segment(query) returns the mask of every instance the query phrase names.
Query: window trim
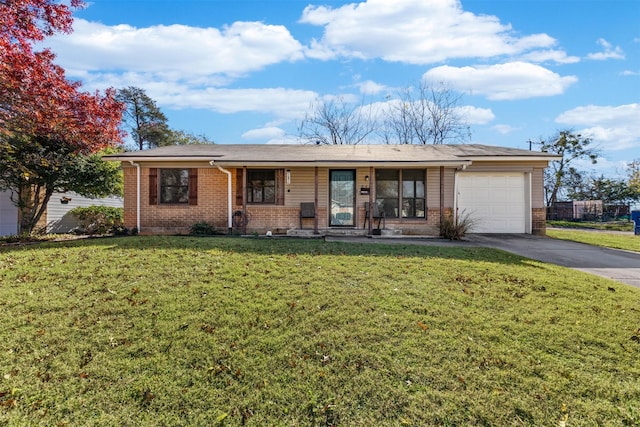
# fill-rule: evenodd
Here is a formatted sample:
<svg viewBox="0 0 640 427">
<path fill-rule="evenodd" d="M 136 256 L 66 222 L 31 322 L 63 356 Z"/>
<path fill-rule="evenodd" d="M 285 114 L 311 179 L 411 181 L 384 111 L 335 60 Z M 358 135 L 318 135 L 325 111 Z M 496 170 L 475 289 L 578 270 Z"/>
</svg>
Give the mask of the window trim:
<svg viewBox="0 0 640 427">
<path fill-rule="evenodd" d="M 198 179 L 198 168 L 149 168 L 149 204 L 152 205 L 174 206 L 197 205 L 198 191 L 197 183 Z M 187 202 L 163 202 L 161 197 L 162 193 L 162 170 L 169 170 L 171 169 L 186 170 L 188 178 L 187 185 L 182 187 L 187 187 Z"/>
<path fill-rule="evenodd" d="M 375 199 L 376 203 L 386 199 L 393 200 L 397 206 L 397 215 L 389 214 L 391 213 L 385 211 L 386 218 L 396 220 L 426 220 L 428 211 L 427 206 L 427 169 L 401 168 L 385 168 L 376 170 L 377 174 L 377 170 L 397 171 L 397 189 L 396 187 L 397 197 L 381 197 L 378 193 L 378 182 L 383 180 L 379 180 L 376 175 L 376 188 Z M 423 179 L 424 195 L 423 197 L 405 197 L 404 194 L 405 171 L 420 171 Z M 422 200 L 424 204 L 424 216 L 402 216 L 402 209 L 404 200 Z M 406 182 L 413 182 L 414 194 L 415 194 L 417 180 L 413 179 Z M 415 207 L 415 201 L 414 204 L 414 211 Z"/>
<path fill-rule="evenodd" d="M 420 169 L 405 169 L 400 171 L 400 177 L 401 179 L 399 199 L 400 199 L 400 213 L 402 213 L 405 200 L 414 200 L 413 207 L 414 212 L 417 210 L 415 202 L 420 200 L 423 202 L 423 206 L 424 216 L 418 216 L 415 215 L 411 216 L 401 216 L 401 218 L 408 219 L 421 219 L 426 218 L 426 170 Z M 415 178 L 410 180 L 405 180 L 405 171 L 418 171 L 422 173 L 422 181 L 415 180 Z M 404 186 L 405 182 L 411 182 L 413 185 L 413 189 L 414 197 L 405 197 L 404 192 Z M 416 183 L 418 182 L 422 182 L 423 187 L 423 197 L 418 197 L 414 195 L 417 193 Z"/>
<path fill-rule="evenodd" d="M 284 169 L 270 168 L 259 168 L 255 169 L 246 169 L 246 205 L 266 206 L 284 205 L 284 179 L 285 173 Z M 274 184 L 273 189 L 274 197 L 274 201 L 253 201 L 252 194 L 254 188 L 251 183 L 251 174 L 254 172 L 274 172 Z M 239 185 L 238 189 L 237 200 L 241 200 L 242 189 Z M 238 178 L 242 178 L 242 170 L 238 170 Z M 262 186 L 263 190 L 266 187 Z"/>
</svg>

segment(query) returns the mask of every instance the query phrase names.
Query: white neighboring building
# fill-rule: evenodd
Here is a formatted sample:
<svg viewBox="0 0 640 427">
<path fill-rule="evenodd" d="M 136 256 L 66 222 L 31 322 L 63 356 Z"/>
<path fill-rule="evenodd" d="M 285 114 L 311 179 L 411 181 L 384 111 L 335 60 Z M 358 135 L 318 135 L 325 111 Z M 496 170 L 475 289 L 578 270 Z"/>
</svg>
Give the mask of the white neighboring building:
<svg viewBox="0 0 640 427">
<path fill-rule="evenodd" d="M 17 235 L 18 225 L 18 209 L 12 202 L 10 198 L 12 192 L 8 191 L 0 191 L 0 236 Z"/>
<path fill-rule="evenodd" d="M 109 197 L 97 199 L 93 199 L 81 196 L 75 193 L 54 193 L 48 203 L 46 215 L 47 221 L 47 225 L 46 229 L 47 233 L 67 233 L 72 231 L 79 226 L 79 221 L 69 212 L 76 207 L 87 207 L 92 205 L 118 207 L 123 207 L 123 199 L 120 197 Z M 18 224 L 19 216 L 17 207 L 10 201 L 10 191 L 4 191 L 0 193 L 0 236 L 16 235 L 18 231 Z"/>
<path fill-rule="evenodd" d="M 47 233 L 67 233 L 72 231 L 80 225 L 76 217 L 69 212 L 77 207 L 100 206 L 123 207 L 123 198 L 112 196 L 94 199 L 81 196 L 75 193 L 53 193 L 47 207 Z"/>
</svg>

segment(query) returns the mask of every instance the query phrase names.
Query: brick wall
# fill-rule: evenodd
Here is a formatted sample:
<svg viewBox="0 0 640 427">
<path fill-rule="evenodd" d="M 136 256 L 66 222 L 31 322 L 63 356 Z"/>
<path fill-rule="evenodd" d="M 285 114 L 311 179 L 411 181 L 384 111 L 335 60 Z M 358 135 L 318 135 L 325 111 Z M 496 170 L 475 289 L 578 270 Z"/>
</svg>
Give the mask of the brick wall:
<svg viewBox="0 0 640 427">
<path fill-rule="evenodd" d="M 204 221 L 210 224 L 223 233 L 228 230 L 227 223 L 228 219 L 227 175 L 215 168 L 198 168 L 198 205 L 149 205 L 149 168 L 143 167 L 141 171 L 141 214 L 140 221 L 142 234 L 165 234 L 188 233 L 191 226 L 197 222 Z M 261 234 L 270 231 L 275 234 L 284 234 L 287 230 L 299 228 L 299 203 L 281 206 L 269 205 L 262 206 L 254 205 L 247 206 L 248 225 L 247 233 L 257 232 Z M 428 210 L 426 220 L 413 220 L 387 219 L 385 226 L 389 229 L 403 230 L 404 234 L 438 235 L 439 231 L 440 208 L 435 207 Z M 125 182 L 124 197 L 124 220 L 127 227 L 132 228 L 136 226 L 137 175 L 136 168 L 124 165 Z M 362 228 L 365 216 L 363 200 L 368 200 L 368 196 L 359 196 L 357 213 L 354 222 L 354 228 Z M 325 229 L 329 227 L 327 206 L 323 206 L 323 198 L 318 209 L 318 229 Z M 232 170 L 233 212 L 243 209 L 236 201 L 236 173 Z M 314 219 L 304 219 L 303 228 L 314 229 Z"/>
<path fill-rule="evenodd" d="M 439 235 L 440 215 L 440 208 L 431 208 L 427 210 L 427 219 L 410 219 L 388 218 L 385 219 L 385 228 L 389 230 L 401 230 L 402 235 L 418 235 L 435 236 Z M 373 227 L 376 228 L 377 224 L 377 219 L 373 223 Z M 362 218 L 364 218 L 364 209 L 362 209 Z"/>
<path fill-rule="evenodd" d="M 136 207 L 137 187 L 137 173 L 136 168 L 130 167 L 123 167 L 124 179 L 124 223 L 126 227 L 131 228 L 136 227 L 137 216 L 136 212 L 137 206 Z"/>
<path fill-rule="evenodd" d="M 198 198 L 197 205 L 149 205 L 149 168 L 143 167 L 141 171 L 141 233 L 146 234 L 179 233 L 188 233 L 191 225 L 204 220 L 223 233 L 228 230 L 228 221 L 227 175 L 215 168 L 204 167 L 198 169 Z M 292 203 L 294 193 L 301 187 L 305 187 L 305 195 L 313 187 L 305 184 L 309 179 L 304 180 L 300 173 L 294 176 L 292 191 L 285 194 L 285 205 L 278 206 L 272 205 L 247 205 L 248 220 L 247 233 L 257 232 L 261 234 L 269 230 L 276 235 L 299 227 L 299 203 Z M 386 228 L 393 230 L 402 230 L 403 234 L 438 235 L 440 219 L 439 200 L 433 192 L 439 190 L 439 186 L 433 185 L 426 198 L 434 204 L 427 210 L 427 219 L 386 219 Z M 136 210 L 137 188 L 136 168 L 125 163 L 124 215 L 126 227 L 136 227 Z M 532 209 L 532 234 L 545 235 L 545 209 L 536 207 Z M 320 230 L 328 228 L 328 197 L 319 197 L 318 218 L 318 226 Z M 370 196 L 357 194 L 357 210 L 354 224 L 354 228 L 362 228 L 364 221 L 364 203 Z M 232 169 L 232 193 L 233 211 L 242 210 L 236 198 L 236 172 Z M 453 179 L 446 179 L 452 174 L 445 174 L 445 194 L 453 193 Z M 445 198 L 445 213 L 450 213 L 453 200 L 451 195 Z M 364 169 L 359 171 L 358 188 L 365 185 L 364 174 L 369 172 Z M 314 219 L 304 219 L 303 228 L 312 229 L 314 225 Z M 326 182 L 326 171 L 320 171 L 323 177 L 322 181 Z M 309 201 L 310 197 L 305 196 L 304 200 Z"/>
<path fill-rule="evenodd" d="M 546 208 L 532 208 L 532 234 L 537 235 L 546 235 Z"/>
<path fill-rule="evenodd" d="M 247 229 L 248 233 L 257 232 L 261 234 L 270 231 L 275 234 L 285 234 L 287 230 L 299 228 L 300 224 L 299 214 L 300 210 L 299 206 L 294 207 L 269 205 L 261 206 L 252 205 L 247 207 L 248 221 Z M 327 214 L 326 208 L 318 208 L 318 228 L 327 228 L 326 218 Z M 314 219 L 308 218 L 303 220 L 302 227 L 306 229 L 314 229 Z M 237 206 L 238 211 L 242 206 Z"/>
<path fill-rule="evenodd" d="M 141 172 L 141 208 L 140 217 L 141 233 L 146 234 L 181 233 L 188 233 L 191 226 L 197 222 L 204 221 L 221 230 L 227 230 L 227 176 L 219 170 L 211 168 L 198 168 L 198 196 L 197 205 L 175 205 L 165 204 L 149 205 L 149 168 L 142 167 Z M 125 176 L 124 207 L 125 225 L 130 228 L 136 226 L 137 181 L 135 168 L 128 167 L 124 169 Z M 220 189 L 224 189 L 224 193 L 220 193 Z"/>
<path fill-rule="evenodd" d="M 217 169 L 211 168 L 198 168 L 198 198 L 197 205 L 149 205 L 149 168 L 142 167 L 141 172 L 141 234 L 167 234 L 188 233 L 191 226 L 197 222 L 204 221 L 215 227 L 218 231 L 224 233 L 228 231 L 227 175 Z M 248 219 L 247 232 L 259 232 L 286 233 L 286 230 L 299 227 L 299 206 L 283 206 L 267 205 L 263 206 L 249 205 L 247 209 Z M 125 225 L 130 228 L 136 226 L 137 181 L 136 168 L 125 167 L 124 215 Z M 243 209 L 236 202 L 236 173 L 232 170 L 232 193 L 233 212 Z M 326 209 L 319 208 L 319 227 L 326 227 L 326 221 L 321 220 L 326 216 Z M 313 220 L 306 219 L 303 228 L 313 228 Z"/>
</svg>

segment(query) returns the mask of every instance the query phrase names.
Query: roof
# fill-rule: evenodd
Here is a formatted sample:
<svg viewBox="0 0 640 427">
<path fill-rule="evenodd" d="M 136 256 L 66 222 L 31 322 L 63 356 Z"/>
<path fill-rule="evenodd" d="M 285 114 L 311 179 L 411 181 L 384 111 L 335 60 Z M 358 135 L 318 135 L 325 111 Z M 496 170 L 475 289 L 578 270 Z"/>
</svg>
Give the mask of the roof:
<svg viewBox="0 0 640 427">
<path fill-rule="evenodd" d="M 368 164 L 381 166 L 387 164 L 463 165 L 470 164 L 474 160 L 494 160 L 498 161 L 517 160 L 554 160 L 559 157 L 552 154 L 513 148 L 473 144 L 449 145 L 310 145 L 306 144 L 290 145 L 250 144 L 204 144 L 196 145 L 169 146 L 105 156 L 105 160 L 133 162 L 174 161 L 207 161 L 224 166 L 281 164 L 318 166 L 344 164 Z"/>
</svg>

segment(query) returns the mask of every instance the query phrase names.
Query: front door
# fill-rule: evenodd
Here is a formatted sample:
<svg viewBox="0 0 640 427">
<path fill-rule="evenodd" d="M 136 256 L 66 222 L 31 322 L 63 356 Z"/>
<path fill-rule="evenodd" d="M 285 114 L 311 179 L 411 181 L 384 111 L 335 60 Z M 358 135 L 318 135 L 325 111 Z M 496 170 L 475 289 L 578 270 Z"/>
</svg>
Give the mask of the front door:
<svg viewBox="0 0 640 427">
<path fill-rule="evenodd" d="M 331 205 L 330 212 L 330 226 L 349 226 L 353 227 L 355 223 L 355 170 L 330 170 L 330 201 Z"/>
</svg>

